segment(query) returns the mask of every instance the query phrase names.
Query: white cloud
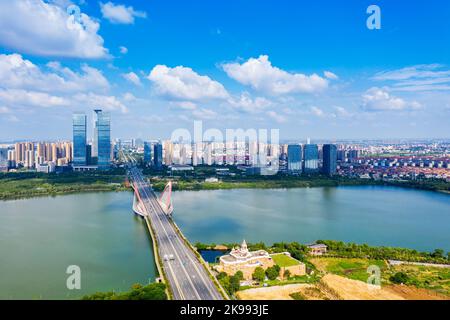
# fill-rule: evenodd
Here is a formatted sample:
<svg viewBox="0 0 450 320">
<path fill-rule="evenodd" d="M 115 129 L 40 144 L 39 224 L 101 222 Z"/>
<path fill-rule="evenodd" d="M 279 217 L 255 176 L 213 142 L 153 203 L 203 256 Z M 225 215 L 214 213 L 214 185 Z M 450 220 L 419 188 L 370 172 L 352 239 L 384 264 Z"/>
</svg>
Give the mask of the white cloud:
<svg viewBox="0 0 450 320">
<path fill-rule="evenodd" d="M 213 80 L 207 76 L 203 76 L 198 74 L 190 68 L 179 66 L 172 68 L 162 65 L 158 65 L 153 68 L 148 77 L 149 80 L 152 81 L 158 93 L 173 99 L 192 101 L 208 99 L 224 99 L 229 97 L 228 93 L 223 86 L 223 85 L 218 82 Z"/>
<path fill-rule="evenodd" d="M 146 12 L 141 11 L 137 11 L 131 6 L 126 7 L 125 5 L 117 5 L 111 2 L 104 3 L 100 3 L 100 6 L 103 18 L 108 19 L 111 23 L 122 24 L 133 24 L 135 20 L 135 17 L 142 18 L 146 18 L 147 16 Z"/>
<path fill-rule="evenodd" d="M 310 93 L 319 91 L 328 87 L 328 80 L 316 74 L 308 75 L 297 73 L 290 73 L 276 67 L 272 66 L 267 55 L 260 55 L 259 58 L 251 58 L 242 64 L 236 63 L 231 63 L 223 64 L 222 67 L 228 76 L 245 85 L 249 85 L 255 89 L 276 95 L 280 94 L 299 93 Z"/>
<path fill-rule="evenodd" d="M 315 106 L 311 106 L 313 107 L 310 107 L 310 112 L 314 115 L 320 117 L 326 116 L 325 115 L 325 114 L 323 110 Z"/>
<path fill-rule="evenodd" d="M 416 101 L 407 101 L 401 98 L 393 96 L 390 93 L 383 89 L 374 87 L 366 91 L 366 93 L 362 96 L 363 100 L 362 109 L 369 111 L 392 111 L 409 110 L 413 110 L 420 109 L 421 105 Z"/>
<path fill-rule="evenodd" d="M 351 117 L 352 115 L 353 114 L 349 112 L 344 108 L 339 106 L 335 106 L 334 108 L 336 115 L 336 116 L 341 117 Z"/>
<path fill-rule="evenodd" d="M 284 116 L 274 111 L 268 111 L 267 114 L 270 117 L 278 123 L 283 123 L 287 121 L 287 118 Z"/>
<path fill-rule="evenodd" d="M 136 73 L 132 72 L 128 72 L 130 73 L 122 74 L 122 75 L 125 79 L 134 84 L 137 86 L 141 86 L 140 78 L 139 77 Z"/>
<path fill-rule="evenodd" d="M 103 47 L 103 38 L 97 34 L 99 28 L 99 24 L 82 12 L 80 18 L 81 24 L 74 21 L 74 16 L 69 16 L 66 11 L 56 5 L 38 0 L 22 0 L 20 1 L 0 1 L 0 45 L 20 52 L 44 56 L 72 57 L 81 58 L 102 58 L 108 56 L 108 50 Z"/>
<path fill-rule="evenodd" d="M 79 93 L 73 97 L 75 101 L 93 108 L 94 107 L 111 111 L 119 111 L 123 113 L 127 113 L 128 109 L 123 103 L 114 96 L 102 95 L 91 93 L 85 94 L 87 93 Z"/>
<path fill-rule="evenodd" d="M 30 61 L 22 58 L 20 54 L 12 54 L 8 55 L 0 54 L 0 87 L 8 88 L 37 90 L 48 92 L 69 92 L 89 90 L 107 90 L 109 87 L 109 83 L 100 70 L 84 65 L 81 66 L 82 73 L 75 72 L 68 68 L 62 66 L 57 62 L 48 62 L 47 67 L 53 72 L 44 72 L 37 66 Z"/>
<path fill-rule="evenodd" d="M 218 116 L 216 112 L 212 110 L 203 108 L 199 109 L 197 109 L 192 112 L 193 116 L 197 118 L 206 120 L 215 118 Z"/>
<path fill-rule="evenodd" d="M 234 108 L 239 109 L 245 112 L 253 113 L 258 112 L 274 104 L 269 100 L 263 97 L 252 98 L 249 92 L 244 92 L 237 98 L 230 98 L 228 101 Z"/>
<path fill-rule="evenodd" d="M 0 99 L 4 104 L 11 105 L 16 105 L 38 107 L 46 107 L 65 106 L 69 106 L 70 104 L 68 100 L 62 97 L 51 95 L 47 93 L 40 92 L 34 91 L 29 91 L 18 89 L 0 89 Z"/>
<path fill-rule="evenodd" d="M 127 54 L 128 52 L 128 48 L 124 47 L 125 46 L 120 46 L 119 49 L 120 49 L 120 53 L 123 54 Z"/>
<path fill-rule="evenodd" d="M 324 71 L 324 76 L 329 79 L 334 80 L 338 79 L 339 77 L 335 74 L 329 71 Z"/>
<path fill-rule="evenodd" d="M 372 79 L 376 81 L 384 81 L 392 83 L 392 87 L 391 90 L 400 91 L 408 91 L 412 92 L 417 91 L 435 91 L 450 90 L 450 70 L 445 70 L 442 65 L 436 64 L 421 65 L 417 65 L 389 71 L 378 72 Z"/>
</svg>

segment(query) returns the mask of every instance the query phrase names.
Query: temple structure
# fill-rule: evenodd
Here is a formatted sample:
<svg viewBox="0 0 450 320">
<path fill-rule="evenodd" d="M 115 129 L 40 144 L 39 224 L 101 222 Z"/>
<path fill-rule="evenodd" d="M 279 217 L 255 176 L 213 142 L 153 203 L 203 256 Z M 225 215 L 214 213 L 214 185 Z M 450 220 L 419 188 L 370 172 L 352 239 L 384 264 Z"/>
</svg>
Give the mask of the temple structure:
<svg viewBox="0 0 450 320">
<path fill-rule="evenodd" d="M 220 272 L 224 272 L 230 275 L 234 275 L 239 270 L 243 272 L 244 278 L 248 280 L 252 278 L 252 274 L 256 267 L 261 267 L 265 269 L 274 265 L 273 260 L 266 250 L 249 251 L 247 247 L 246 241 L 244 239 L 240 247 L 233 248 L 229 254 L 220 257 L 220 265 L 216 267 L 216 270 Z"/>
</svg>

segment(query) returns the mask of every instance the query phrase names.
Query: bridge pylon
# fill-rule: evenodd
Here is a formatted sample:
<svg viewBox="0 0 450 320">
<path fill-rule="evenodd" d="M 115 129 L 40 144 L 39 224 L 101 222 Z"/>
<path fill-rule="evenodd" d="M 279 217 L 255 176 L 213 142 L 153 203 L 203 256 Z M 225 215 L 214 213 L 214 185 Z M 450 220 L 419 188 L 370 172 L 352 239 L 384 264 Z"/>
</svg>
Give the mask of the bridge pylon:
<svg viewBox="0 0 450 320">
<path fill-rule="evenodd" d="M 172 192 L 172 181 L 169 180 L 159 198 L 158 197 L 158 201 L 162 208 L 165 213 L 170 216 L 173 212 L 173 208 L 171 196 Z"/>
</svg>

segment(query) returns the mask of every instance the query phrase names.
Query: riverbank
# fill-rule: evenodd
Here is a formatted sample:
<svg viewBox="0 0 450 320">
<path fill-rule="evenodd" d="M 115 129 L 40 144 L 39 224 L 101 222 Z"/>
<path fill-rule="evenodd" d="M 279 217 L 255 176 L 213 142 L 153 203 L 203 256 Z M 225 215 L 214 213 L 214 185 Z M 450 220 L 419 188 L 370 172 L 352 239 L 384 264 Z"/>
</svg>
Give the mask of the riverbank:
<svg viewBox="0 0 450 320">
<path fill-rule="evenodd" d="M 230 177 L 222 177 L 218 182 L 208 182 L 203 179 L 184 177 L 161 177 L 147 176 L 156 191 L 162 191 L 169 180 L 173 180 L 173 191 L 182 191 L 219 190 L 244 189 L 281 189 L 304 188 L 349 186 L 396 186 L 406 188 L 440 192 L 446 194 L 450 194 L 450 183 L 443 181 L 385 181 L 369 179 L 349 178 L 339 176 L 329 177 L 320 175 L 300 176 L 278 176 L 240 177 L 236 178 Z M 123 191 L 131 190 L 126 181 L 126 173 L 121 169 L 111 171 L 77 172 L 50 174 L 30 172 L 8 173 L 0 174 L 0 200 L 11 200 L 44 196 L 52 196 L 77 193 L 96 192 Z"/>
<path fill-rule="evenodd" d="M 446 194 L 450 194 L 450 183 L 446 182 L 426 181 L 417 182 L 411 181 L 386 181 L 369 179 L 338 177 L 328 177 L 320 176 L 291 177 L 287 176 L 276 176 L 232 179 L 230 178 L 225 178 L 216 182 L 209 182 L 188 178 L 160 178 L 148 177 L 156 191 L 163 191 L 165 186 L 169 180 L 172 180 L 172 190 L 179 191 L 223 190 L 232 189 L 280 189 L 303 188 L 328 187 L 351 186 L 393 186 L 412 189 L 441 192 Z"/>
<path fill-rule="evenodd" d="M 124 191 L 129 189 L 125 182 L 125 173 L 122 171 L 110 171 L 108 172 L 82 173 L 74 173 L 76 172 L 57 174 L 49 174 L 29 172 L 0 174 L 0 200 L 10 200 L 46 196 L 52 196 L 77 193 L 98 192 Z"/>
</svg>

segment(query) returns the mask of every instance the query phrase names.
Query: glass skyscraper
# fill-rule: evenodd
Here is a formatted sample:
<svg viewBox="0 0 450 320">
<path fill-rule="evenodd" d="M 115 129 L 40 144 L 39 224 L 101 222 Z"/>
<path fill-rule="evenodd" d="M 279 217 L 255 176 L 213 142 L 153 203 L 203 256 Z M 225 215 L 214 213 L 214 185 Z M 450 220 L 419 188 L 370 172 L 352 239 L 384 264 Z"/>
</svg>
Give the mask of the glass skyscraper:
<svg viewBox="0 0 450 320">
<path fill-rule="evenodd" d="M 147 164 L 151 164 L 151 143 L 149 142 L 144 142 L 144 163 Z"/>
<path fill-rule="evenodd" d="M 302 169 L 302 149 L 301 145 L 297 144 L 293 145 L 288 145 L 287 154 L 287 158 L 288 171 L 291 173 L 300 173 Z"/>
<path fill-rule="evenodd" d="M 304 171 L 307 172 L 317 172 L 318 170 L 319 155 L 318 150 L 318 146 L 315 144 L 305 144 L 304 147 Z"/>
<path fill-rule="evenodd" d="M 161 143 L 158 143 L 154 144 L 154 166 L 159 169 L 160 168 L 162 167 L 162 160 L 163 150 L 162 145 Z"/>
<path fill-rule="evenodd" d="M 73 164 L 76 166 L 83 166 L 87 164 L 86 149 L 86 135 L 87 119 L 86 114 L 82 113 L 74 113 L 73 116 Z"/>
<path fill-rule="evenodd" d="M 102 111 L 102 110 L 97 109 L 93 111 L 95 112 L 94 124 L 94 146 L 92 152 L 92 156 L 94 157 L 96 151 L 97 157 L 97 164 L 99 169 L 106 169 L 110 167 L 111 161 L 111 149 L 110 126 L 110 114 Z"/>
<path fill-rule="evenodd" d="M 324 144 L 323 147 L 323 173 L 330 176 L 336 173 L 337 165 L 337 149 L 336 145 L 330 144 Z"/>
</svg>

